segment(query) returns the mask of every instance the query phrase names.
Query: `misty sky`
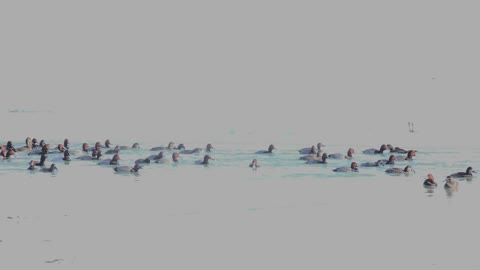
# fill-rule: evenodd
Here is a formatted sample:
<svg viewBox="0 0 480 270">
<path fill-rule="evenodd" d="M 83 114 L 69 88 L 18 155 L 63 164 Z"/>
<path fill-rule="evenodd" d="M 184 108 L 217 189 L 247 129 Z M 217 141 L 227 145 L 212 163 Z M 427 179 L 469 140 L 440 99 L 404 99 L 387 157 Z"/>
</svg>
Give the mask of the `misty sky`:
<svg viewBox="0 0 480 270">
<path fill-rule="evenodd" d="M 282 131 L 293 130 L 303 138 L 323 137 L 331 140 L 339 137 L 354 140 L 380 132 L 408 132 L 407 121 L 414 121 L 418 129 L 440 140 L 461 141 L 472 140 L 479 135 L 476 120 L 477 98 L 473 95 L 479 86 L 480 46 L 477 32 L 480 19 L 476 3 L 472 1 L 342 1 L 142 1 L 33 1 L 28 2 L 10 1 L 1 5 L 0 16 L 2 38 L 0 56 L 3 121 L 15 122 L 14 128 L 23 132 L 38 132 L 43 127 L 39 123 L 19 124 L 4 112 L 9 108 L 53 109 L 56 113 L 54 119 L 63 123 L 49 129 L 58 132 L 66 130 L 91 136 L 94 130 L 103 129 L 101 135 L 121 131 L 124 136 L 188 136 L 227 131 L 233 128 L 253 131 L 270 136 Z M 41 119 L 47 122 L 50 115 Z M 198 130 L 199 124 L 206 129 Z"/>
</svg>

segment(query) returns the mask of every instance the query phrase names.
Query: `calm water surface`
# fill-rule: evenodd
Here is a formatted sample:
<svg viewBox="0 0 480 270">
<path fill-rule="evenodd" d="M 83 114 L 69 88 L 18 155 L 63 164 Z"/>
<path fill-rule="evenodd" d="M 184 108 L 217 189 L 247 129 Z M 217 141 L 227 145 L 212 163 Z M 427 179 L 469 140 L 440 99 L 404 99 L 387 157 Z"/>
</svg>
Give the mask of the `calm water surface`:
<svg viewBox="0 0 480 270">
<path fill-rule="evenodd" d="M 443 183 L 434 190 L 423 189 L 422 182 L 427 173 L 433 173 L 439 183 L 450 173 L 465 170 L 469 165 L 478 170 L 479 149 L 440 148 L 419 148 L 414 162 L 397 162 L 396 167 L 412 166 L 417 173 L 409 176 L 390 176 L 383 173 L 387 168 L 361 168 L 359 173 L 336 174 L 331 169 L 351 164 L 346 160 L 330 160 L 328 165 L 311 165 L 299 160 L 297 149 L 309 146 L 300 144 L 276 145 L 278 151 L 272 155 L 254 155 L 254 151 L 267 149 L 268 144 L 212 143 L 216 149 L 210 154 L 215 160 L 207 167 L 193 164 L 204 155 L 182 155 L 179 164 L 148 164 L 137 174 L 118 174 L 109 166 L 99 166 L 93 161 L 72 160 L 68 165 L 58 160 L 60 155 L 49 154 L 47 165 L 54 161 L 59 169 L 55 174 L 27 171 L 28 160 L 40 158 L 20 153 L 14 159 L 0 162 L 0 265 L 6 269 L 48 269 L 58 267 L 73 269 L 112 267 L 123 269 L 167 268 L 172 269 L 208 268 L 213 269 L 342 269 L 362 268 L 379 269 L 480 269 L 475 247 L 479 241 L 480 222 L 476 215 L 480 188 L 477 178 L 461 180 L 458 191 L 449 193 L 443 189 Z M 360 163 L 389 157 L 363 155 L 360 151 L 380 145 L 328 145 L 323 150 L 328 153 L 346 152 L 349 147 L 355 148 L 354 160 Z M 134 160 L 158 153 L 147 150 L 154 146 L 140 143 L 142 150 L 120 151 L 121 165 L 133 165 Z M 254 171 L 247 166 L 256 157 L 262 167 Z M 185 143 L 188 149 L 205 146 L 207 142 Z M 70 148 L 80 149 L 79 142 Z M 52 146 L 60 142 L 48 141 Z"/>
</svg>

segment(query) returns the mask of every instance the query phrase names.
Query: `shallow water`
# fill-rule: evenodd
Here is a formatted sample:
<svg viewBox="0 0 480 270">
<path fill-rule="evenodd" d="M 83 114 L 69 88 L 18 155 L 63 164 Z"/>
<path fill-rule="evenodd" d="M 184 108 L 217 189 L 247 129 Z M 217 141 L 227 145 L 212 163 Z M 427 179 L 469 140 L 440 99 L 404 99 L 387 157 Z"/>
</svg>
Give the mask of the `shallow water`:
<svg viewBox="0 0 480 270">
<path fill-rule="evenodd" d="M 329 269 L 363 268 L 378 269 L 450 269 L 454 266 L 464 269 L 480 269 L 475 247 L 480 239 L 477 233 L 480 223 L 475 214 L 480 188 L 477 178 L 460 181 L 458 192 L 447 193 L 441 185 L 433 190 L 423 189 L 422 182 L 427 173 L 433 173 L 439 183 L 450 173 L 465 170 L 468 165 L 478 169 L 479 149 L 442 148 L 419 148 L 414 161 L 397 163 L 396 167 L 412 166 L 417 172 L 410 176 L 389 176 L 383 172 L 388 168 L 361 168 L 359 173 L 340 174 L 332 172 L 333 168 L 350 165 L 350 160 L 330 160 L 328 165 L 311 165 L 299 160 L 297 149 L 309 146 L 296 144 L 276 145 L 279 150 L 274 155 L 254 155 L 255 151 L 265 149 L 267 145 L 210 142 L 217 148 L 210 154 L 215 160 L 207 167 L 193 164 L 204 155 L 182 155 L 179 164 L 148 164 L 137 174 L 118 174 L 109 166 L 99 166 L 93 161 L 72 160 L 68 165 L 57 161 L 58 173 L 27 172 L 28 162 L 32 157 L 20 152 L 15 159 L 0 162 L 0 266 L 7 269 L 18 268 L 49 269 L 57 265 L 63 268 L 79 269 L 115 267 L 120 269 L 155 268 L 182 269 L 200 268 L 221 269 L 317 269 L 323 267 Z M 350 146 L 356 149 L 354 160 L 358 162 L 375 161 L 381 156 L 362 155 L 360 150 L 376 147 L 371 145 L 326 145 L 326 153 L 345 152 Z M 120 151 L 121 165 L 133 165 L 133 161 L 157 153 L 147 150 L 154 146 L 140 143 L 143 150 Z M 261 167 L 254 171 L 247 166 L 253 158 L 258 158 Z M 187 148 L 203 147 L 207 142 L 186 143 Z M 47 164 L 59 156 L 50 154 Z M 78 149 L 81 143 L 77 141 L 71 148 Z M 47 141 L 53 145 L 61 142 Z"/>
</svg>

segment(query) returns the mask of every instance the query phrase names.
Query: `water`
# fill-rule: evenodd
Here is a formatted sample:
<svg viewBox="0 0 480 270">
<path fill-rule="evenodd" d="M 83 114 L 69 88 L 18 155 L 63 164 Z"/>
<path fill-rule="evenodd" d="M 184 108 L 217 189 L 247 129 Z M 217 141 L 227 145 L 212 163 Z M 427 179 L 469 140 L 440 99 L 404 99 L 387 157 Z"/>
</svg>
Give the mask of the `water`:
<svg viewBox="0 0 480 270">
<path fill-rule="evenodd" d="M 340 174 L 332 172 L 333 168 L 350 165 L 350 160 L 330 160 L 328 165 L 311 165 L 299 160 L 297 149 L 309 146 L 304 144 L 276 144 L 278 151 L 272 155 L 254 155 L 254 151 L 266 149 L 268 144 L 209 141 L 216 149 L 210 154 L 215 160 L 207 167 L 193 164 L 204 155 L 182 155 L 179 164 L 148 164 L 137 174 L 118 174 L 109 166 L 100 166 L 93 161 L 72 160 L 68 165 L 57 161 L 58 173 L 27 172 L 28 163 L 33 157 L 20 152 L 15 159 L 0 162 L 0 266 L 6 269 L 19 268 L 50 269 L 56 265 L 69 269 L 108 268 L 131 269 L 157 268 L 180 269 L 204 268 L 215 269 L 348 269 L 355 268 L 386 269 L 450 269 L 455 266 L 464 269 L 480 269 L 475 247 L 480 240 L 477 231 L 480 223 L 475 214 L 480 188 L 476 178 L 461 181 L 457 192 L 447 193 L 440 184 L 434 191 L 423 188 L 422 183 L 426 174 L 433 173 L 439 183 L 452 172 L 463 171 L 469 166 L 478 168 L 480 149 L 414 147 L 419 151 L 413 162 L 397 162 L 396 167 L 412 166 L 417 172 L 410 176 L 389 176 L 384 173 L 386 168 L 361 168 L 359 173 Z M 350 147 L 355 148 L 354 161 L 360 163 L 389 157 L 363 155 L 360 151 L 376 145 L 328 145 L 326 153 L 345 152 Z M 120 151 L 121 165 L 133 165 L 134 160 L 158 153 L 147 150 L 158 144 L 140 143 L 142 150 Z M 184 142 L 188 149 L 205 146 L 207 142 Z M 247 166 L 256 157 L 261 166 L 255 172 Z M 47 165 L 61 155 L 49 154 Z M 71 148 L 79 149 L 82 142 L 75 142 Z M 61 141 L 46 140 L 53 145 Z M 128 146 L 134 142 L 120 142 Z"/>
</svg>

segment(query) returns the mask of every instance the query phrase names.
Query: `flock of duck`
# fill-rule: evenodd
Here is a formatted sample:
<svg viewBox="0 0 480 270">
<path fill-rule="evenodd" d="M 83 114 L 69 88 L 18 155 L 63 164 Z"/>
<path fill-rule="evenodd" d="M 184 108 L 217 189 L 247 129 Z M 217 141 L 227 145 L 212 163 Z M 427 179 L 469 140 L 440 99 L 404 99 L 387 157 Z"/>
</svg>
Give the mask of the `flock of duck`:
<svg viewBox="0 0 480 270">
<path fill-rule="evenodd" d="M 112 165 L 115 172 L 126 172 L 135 173 L 142 169 L 141 164 L 158 163 L 175 163 L 179 161 L 180 154 L 198 154 L 202 152 L 206 152 L 202 160 L 195 161 L 195 164 L 202 165 L 209 165 L 209 160 L 214 160 L 209 154 L 214 149 L 212 144 L 207 144 L 205 148 L 195 148 L 188 151 L 182 143 L 177 146 L 172 142 L 165 146 L 154 147 L 149 150 L 160 152 L 135 161 L 133 166 L 120 166 L 119 161 L 120 159 L 119 150 L 140 149 L 139 143 L 135 143 L 131 146 L 116 146 L 112 148 L 112 144 L 108 138 L 103 145 L 97 141 L 94 146 L 90 148 L 87 143 L 83 143 L 81 149 L 71 149 L 68 138 L 64 140 L 63 144 L 58 144 L 55 150 L 50 150 L 50 145 L 43 140 L 39 142 L 34 138 L 26 137 L 24 146 L 15 149 L 11 141 L 0 147 L 0 159 L 9 159 L 16 156 L 16 152 L 27 152 L 29 156 L 40 155 L 40 161 L 30 160 L 28 170 L 35 170 L 39 167 L 41 172 L 53 172 L 58 169 L 54 163 L 47 167 L 45 163 L 48 154 L 63 154 L 63 162 L 70 162 L 72 159 L 71 155 L 77 155 L 77 160 L 99 160 L 98 165 Z M 361 163 L 360 167 L 382 167 L 386 165 L 395 165 L 397 161 L 412 161 L 416 154 L 417 150 L 407 150 L 387 144 L 382 144 L 379 149 L 372 148 L 362 151 L 363 154 L 370 155 L 382 155 L 388 150 L 390 154 L 389 159 L 378 159 L 377 161 Z M 304 161 L 309 164 L 327 164 L 329 159 L 339 159 L 352 160 L 356 150 L 349 148 L 346 154 L 338 153 L 328 154 L 321 150 L 325 145 L 318 143 L 319 144 L 297 150 L 302 155 L 299 159 Z M 453 178 L 467 178 L 472 177 L 474 172 L 472 167 L 468 167 L 466 171 L 452 174 L 445 179 L 445 188 L 457 188 L 458 182 Z M 407 175 L 415 171 L 408 165 L 403 168 L 392 167 L 385 170 L 385 173 L 393 175 Z M 351 162 L 350 166 L 336 168 L 332 170 L 337 173 L 352 172 L 359 172 L 359 166 L 358 162 Z M 424 182 L 424 187 L 435 187 L 437 184 L 432 174 L 428 174 Z M 255 154 L 272 154 L 276 148 L 272 143 L 267 150 L 256 151 Z M 261 166 L 256 158 L 248 165 L 255 170 Z M 114 155 L 108 159 L 103 159 L 103 154 Z M 171 158 L 165 157 L 165 152 L 171 152 Z"/>
<path fill-rule="evenodd" d="M 405 161 L 412 161 L 414 156 L 416 155 L 416 150 L 407 150 L 387 144 L 384 144 L 378 149 L 373 148 L 362 151 L 363 154 L 371 155 L 382 154 L 388 149 L 391 154 L 388 159 L 380 159 L 374 162 L 369 162 L 363 163 L 359 166 L 366 167 L 379 167 L 387 165 L 394 165 L 396 160 Z M 346 155 L 340 153 L 330 154 L 328 155 L 321 150 L 324 145 L 318 142 L 317 146 L 312 146 L 309 148 L 305 148 L 298 150 L 302 154 L 308 154 L 299 158 L 305 160 L 309 163 L 327 163 L 327 158 L 334 159 L 352 159 L 355 152 L 353 148 L 349 148 Z M 457 189 L 458 183 L 454 178 L 471 178 L 475 172 L 472 167 L 468 167 L 465 172 L 460 172 L 454 173 L 446 177 L 444 187 L 453 190 Z M 415 171 L 408 165 L 402 169 L 395 167 L 386 169 L 385 173 L 393 175 L 407 175 Z M 349 167 L 340 167 L 332 170 L 335 172 L 357 172 L 359 171 L 357 162 L 352 162 Z M 432 174 L 428 174 L 423 183 L 424 187 L 431 188 L 438 186 Z M 395 153 L 407 154 L 405 155 L 395 155 Z M 269 148 L 270 153 L 270 148 L 274 149 L 273 144 Z"/>
<path fill-rule="evenodd" d="M 180 154 L 197 154 L 203 151 L 208 152 L 215 148 L 210 144 L 207 144 L 206 149 L 198 148 L 187 150 L 183 144 L 176 146 L 171 142 L 165 147 L 162 146 L 149 149 L 155 151 L 160 151 L 158 154 L 149 156 L 135 161 L 133 167 L 127 166 L 120 166 L 120 150 L 140 149 L 139 143 L 135 143 L 131 146 L 120 146 L 118 145 L 113 148 L 108 138 L 103 145 L 97 141 L 94 146 L 90 147 L 87 143 L 83 143 L 81 149 L 71 149 L 69 140 L 65 139 L 63 144 L 58 144 L 55 149 L 51 149 L 51 145 L 42 140 L 39 141 L 35 138 L 26 137 L 24 146 L 18 148 L 14 147 L 12 142 L 8 141 L 6 145 L 0 146 L 0 159 L 10 159 L 16 156 L 16 152 L 27 152 L 29 156 L 40 155 L 40 161 L 31 160 L 27 169 L 33 171 L 38 169 L 43 172 L 53 172 L 58 169 L 54 163 L 47 167 L 45 163 L 49 154 L 62 154 L 64 163 L 72 161 L 72 155 L 76 155 L 78 160 L 99 160 L 98 165 L 112 165 L 115 172 L 137 172 L 142 168 L 141 164 L 158 163 L 174 163 L 179 161 Z M 208 165 L 209 161 L 213 159 L 208 154 L 204 156 L 203 160 L 194 162 L 200 165 Z M 174 151 L 169 159 L 164 155 L 164 151 Z M 111 158 L 103 159 L 103 155 L 113 155 Z"/>
</svg>

